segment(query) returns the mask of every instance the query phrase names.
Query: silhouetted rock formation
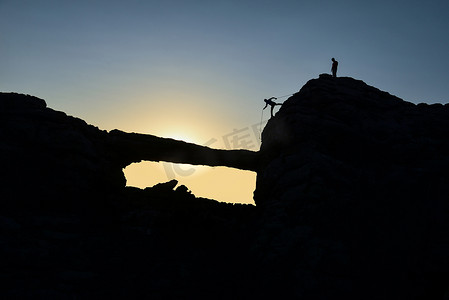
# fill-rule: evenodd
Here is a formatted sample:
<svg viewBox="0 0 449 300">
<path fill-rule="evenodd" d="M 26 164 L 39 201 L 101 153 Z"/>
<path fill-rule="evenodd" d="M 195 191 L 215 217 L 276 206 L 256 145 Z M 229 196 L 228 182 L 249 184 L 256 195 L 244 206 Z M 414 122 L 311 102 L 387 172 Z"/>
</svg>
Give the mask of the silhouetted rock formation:
<svg viewBox="0 0 449 300">
<path fill-rule="evenodd" d="M 0 137 L 3 146 L 0 151 L 4 173 L 3 184 L 0 194 L 7 195 L 2 205 L 9 204 L 18 205 L 20 201 L 37 195 L 35 206 L 48 205 L 42 202 L 51 202 L 50 207 L 59 204 L 66 205 L 74 200 L 78 206 L 81 199 L 95 195 L 105 198 L 105 194 L 115 195 L 124 189 L 126 182 L 122 169 L 131 163 L 143 160 L 198 164 L 213 166 L 225 166 L 256 171 L 257 152 L 245 150 L 219 150 L 171 139 L 135 133 L 127 133 L 116 130 L 110 132 L 102 131 L 95 127 L 87 124 L 82 120 L 68 116 L 64 113 L 47 108 L 44 100 L 34 97 L 11 93 L 0 93 L 1 132 Z M 65 196 L 63 201 L 59 198 L 62 192 Z"/>
<path fill-rule="evenodd" d="M 332 295 L 353 295 L 354 290 L 364 291 L 363 299 L 442 299 L 443 290 L 449 283 L 449 163 L 449 105 L 415 105 L 350 78 L 332 78 L 328 75 L 321 75 L 319 79 L 311 80 L 296 94 L 286 101 L 275 118 L 269 121 L 263 132 L 260 164 L 255 195 L 256 206 L 264 210 L 266 222 L 259 235 L 273 237 L 265 246 L 276 250 L 276 264 L 279 257 L 289 257 L 281 271 L 290 270 L 289 277 L 298 284 L 301 294 L 318 299 L 330 299 Z M 270 251 L 262 251 L 263 255 L 274 256 Z"/>
<path fill-rule="evenodd" d="M 449 263 L 449 105 L 414 105 L 352 78 L 332 78 L 328 75 L 320 75 L 287 100 L 263 130 L 262 145 L 260 152 L 215 150 L 184 142 L 115 130 L 107 133 L 78 119 L 47 108 L 43 99 L 16 94 L 0 93 L 0 161 L 3 168 L 0 189 L 1 204 L 0 221 L 0 277 L 7 287 L 0 294 L 6 297 L 27 298 L 101 298 L 122 297 L 159 299 L 176 298 L 230 299 L 235 298 L 292 299 L 448 299 Z M 209 165 L 220 165 L 257 171 L 256 206 L 227 204 L 195 197 L 185 186 L 176 187 L 175 180 L 144 189 L 126 187 L 122 167 L 142 160 L 167 161 Z"/>
<path fill-rule="evenodd" d="M 122 166 L 125 167 L 130 164 L 144 160 L 151 161 L 164 161 L 178 163 L 186 163 L 196 165 L 219 166 L 225 166 L 245 170 L 257 171 L 257 152 L 246 150 L 228 150 L 212 149 L 207 147 L 181 141 L 144 134 L 131 133 L 127 133 L 117 130 L 113 130 L 108 135 L 107 146 L 109 150 L 114 153 L 115 160 Z"/>
<path fill-rule="evenodd" d="M 70 117 L 65 114 L 46 107 L 45 101 L 31 96 L 2 93 L 0 97 L 0 108 L 1 128 L 0 135 L 1 145 L 0 152 L 3 171 L 0 192 L 3 196 L 2 207 L 7 206 L 45 207 L 64 206 L 74 201 L 79 206 L 88 195 L 101 195 L 110 190 L 113 193 L 125 186 L 125 179 L 120 167 L 115 168 L 103 146 L 103 141 L 107 139 L 107 133 L 76 118 Z"/>
</svg>

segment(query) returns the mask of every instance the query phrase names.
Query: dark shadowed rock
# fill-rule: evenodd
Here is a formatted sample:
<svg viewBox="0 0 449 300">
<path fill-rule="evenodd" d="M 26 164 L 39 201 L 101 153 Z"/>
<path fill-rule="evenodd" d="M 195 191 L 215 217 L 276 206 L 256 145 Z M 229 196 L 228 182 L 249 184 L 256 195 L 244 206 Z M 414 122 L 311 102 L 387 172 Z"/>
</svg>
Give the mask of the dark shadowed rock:
<svg viewBox="0 0 449 300">
<path fill-rule="evenodd" d="M 46 107 L 45 101 L 36 97 L 0 92 L 0 161 L 2 168 L 0 179 L 0 278 L 5 287 L 0 293 L 3 298 L 72 298 L 231 299 L 236 298 L 265 299 L 448 299 L 449 269 L 449 105 L 412 104 L 352 78 L 332 78 L 328 75 L 320 75 L 287 100 L 265 127 L 260 152 L 219 150 L 150 135 L 101 130 L 82 121 Z M 195 197 L 186 186 L 177 186 L 176 180 L 141 189 L 126 186 L 122 168 L 140 160 L 164 161 L 229 167 L 257 171 L 257 183 L 254 198 L 257 206 L 225 203 Z"/>
<path fill-rule="evenodd" d="M 449 107 L 440 105 L 415 105 L 351 78 L 333 78 L 323 75 L 318 79 L 311 80 L 296 94 L 286 101 L 276 116 L 269 121 L 262 134 L 261 158 L 255 194 L 256 205 L 262 210 L 266 220 L 260 234 L 274 236 L 264 247 L 277 248 L 275 261 L 285 256 L 289 257 L 285 271 L 298 283 L 298 293 L 325 299 L 332 296 L 354 295 L 355 291 L 371 291 L 361 298 L 385 299 L 421 299 L 442 294 L 449 282 L 449 237 L 448 232 L 449 208 L 449 139 Z M 312 285 L 302 284 L 305 275 Z"/>
<path fill-rule="evenodd" d="M 189 190 L 185 185 L 181 185 L 176 188 L 176 192 L 183 193 L 191 193 L 191 191 L 189 191 Z"/>
<path fill-rule="evenodd" d="M 173 191 L 176 186 L 178 183 L 178 181 L 173 179 L 173 180 L 163 183 L 158 183 L 151 188 L 157 191 Z"/>
<path fill-rule="evenodd" d="M 168 138 L 163 138 L 145 134 L 127 133 L 117 130 L 113 130 L 108 135 L 106 146 L 111 155 L 117 163 L 124 167 L 132 163 L 139 162 L 143 160 L 152 161 L 167 161 L 177 163 L 185 163 L 197 165 L 220 166 L 224 166 L 247 170 L 256 171 L 258 160 L 257 152 L 246 150 L 220 150 Z"/>
<path fill-rule="evenodd" d="M 101 199 L 107 202 L 117 198 L 126 185 L 126 181 L 123 170 L 127 165 L 144 160 L 155 161 L 164 161 L 215 166 L 226 166 L 243 169 L 257 170 L 257 152 L 245 150 L 219 150 L 180 141 L 135 133 L 127 133 L 116 130 L 109 132 L 103 131 L 78 119 L 46 107 L 45 101 L 35 97 L 11 93 L 0 93 L 0 152 L 3 171 L 1 193 L 5 197 L 0 205 L 6 206 L 11 205 L 55 208 L 63 206 L 81 206 L 82 202 L 89 206 L 98 204 L 98 199 L 92 202 L 90 198 Z"/>
</svg>

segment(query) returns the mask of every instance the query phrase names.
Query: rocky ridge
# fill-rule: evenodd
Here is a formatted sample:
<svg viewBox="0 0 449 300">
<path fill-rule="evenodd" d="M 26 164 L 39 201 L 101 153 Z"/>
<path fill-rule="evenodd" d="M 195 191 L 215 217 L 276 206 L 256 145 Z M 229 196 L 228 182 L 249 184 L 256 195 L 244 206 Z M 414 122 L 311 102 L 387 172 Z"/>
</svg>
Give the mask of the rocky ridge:
<svg viewBox="0 0 449 300">
<path fill-rule="evenodd" d="M 449 285 L 449 222 L 449 139 L 449 105 L 412 104 L 352 78 L 336 78 L 323 74 L 320 78 L 311 80 L 296 94 L 285 102 L 279 112 L 267 125 L 263 132 L 260 163 L 255 194 L 256 205 L 264 210 L 265 224 L 277 223 L 278 229 L 261 229 L 270 233 L 277 242 L 286 246 L 279 249 L 279 256 L 295 257 L 288 261 L 296 282 L 313 281 L 311 285 L 303 288 L 320 299 L 325 299 L 331 289 L 335 295 L 352 294 L 354 290 L 371 292 L 361 298 L 386 299 L 442 299 L 430 294 Z M 292 270 L 302 270 L 299 274 Z"/>
<path fill-rule="evenodd" d="M 447 169 L 449 164 L 449 105 L 412 104 L 352 78 L 332 78 L 328 75 L 320 75 L 287 100 L 263 130 L 262 145 L 260 152 L 215 150 L 174 140 L 118 131 L 105 132 L 78 119 L 47 108 L 44 101 L 35 97 L 8 93 L 0 93 L 0 154 L 3 170 L 1 178 L 0 249 L 0 276 L 6 287 L 0 293 L 3 297 L 34 298 L 150 297 L 158 299 L 187 298 L 227 299 L 231 298 L 368 299 L 448 299 L 449 271 L 449 190 Z M 176 188 L 176 182 L 163 183 L 143 190 L 127 187 L 122 168 L 139 160 L 169 161 L 211 165 L 222 165 L 257 171 L 257 182 L 254 198 L 257 206 L 228 204 L 195 197 L 183 186 Z"/>
</svg>

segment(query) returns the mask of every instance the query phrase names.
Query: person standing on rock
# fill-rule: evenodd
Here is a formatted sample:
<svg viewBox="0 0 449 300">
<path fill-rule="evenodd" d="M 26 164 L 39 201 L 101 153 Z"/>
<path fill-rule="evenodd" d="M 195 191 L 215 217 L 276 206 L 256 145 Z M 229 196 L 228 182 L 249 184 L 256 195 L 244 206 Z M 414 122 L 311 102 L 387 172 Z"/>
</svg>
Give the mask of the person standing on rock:
<svg viewBox="0 0 449 300">
<path fill-rule="evenodd" d="M 282 103 L 275 103 L 275 102 L 271 100 L 273 99 L 277 99 L 276 97 L 272 97 L 268 99 L 264 99 L 265 103 L 266 103 L 264 109 L 263 107 L 263 111 L 269 104 L 271 107 L 271 117 L 273 117 L 273 110 L 276 105 L 282 105 Z"/>
<path fill-rule="evenodd" d="M 330 59 L 332 60 L 332 68 L 331 66 L 332 75 L 335 79 L 337 76 L 338 61 L 335 60 L 335 58 Z"/>
</svg>

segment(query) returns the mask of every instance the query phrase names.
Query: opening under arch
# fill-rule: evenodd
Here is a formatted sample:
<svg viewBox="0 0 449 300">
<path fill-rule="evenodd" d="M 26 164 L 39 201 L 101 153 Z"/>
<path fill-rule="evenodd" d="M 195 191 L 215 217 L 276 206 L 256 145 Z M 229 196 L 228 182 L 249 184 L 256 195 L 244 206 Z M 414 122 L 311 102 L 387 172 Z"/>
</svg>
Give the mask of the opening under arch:
<svg viewBox="0 0 449 300">
<path fill-rule="evenodd" d="M 185 164 L 178 164 L 166 162 L 155 162 L 146 161 L 138 163 L 134 163 L 128 166 L 124 169 L 124 173 L 127 180 L 127 186 L 132 186 L 140 188 L 151 187 L 158 183 L 165 182 L 174 179 L 178 180 L 178 185 L 185 185 L 195 196 L 212 199 L 223 202 L 254 204 L 253 195 L 256 184 L 256 173 L 252 171 L 241 170 L 227 167 L 218 167 L 200 166 Z"/>
</svg>

